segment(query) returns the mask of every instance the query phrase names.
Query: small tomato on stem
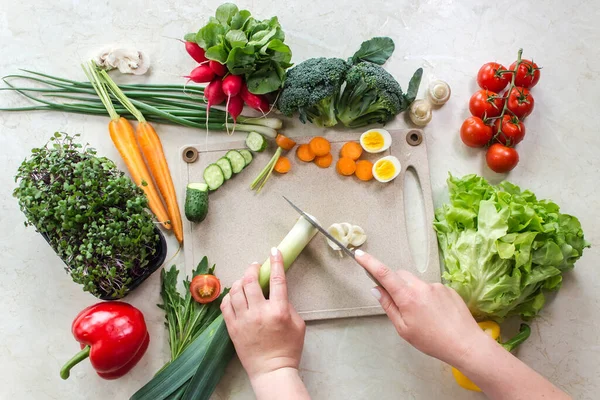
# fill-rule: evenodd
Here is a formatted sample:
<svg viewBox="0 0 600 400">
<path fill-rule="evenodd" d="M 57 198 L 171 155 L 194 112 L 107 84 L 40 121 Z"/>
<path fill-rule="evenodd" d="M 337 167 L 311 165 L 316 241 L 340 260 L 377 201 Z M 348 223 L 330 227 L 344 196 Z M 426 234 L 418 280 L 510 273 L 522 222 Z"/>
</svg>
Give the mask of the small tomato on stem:
<svg viewBox="0 0 600 400">
<path fill-rule="evenodd" d="M 523 140 L 526 132 L 525 125 L 515 116 L 513 116 L 506 114 L 501 118 L 494 120 L 493 131 L 494 138 L 504 145 L 510 146 L 514 146 Z"/>
<path fill-rule="evenodd" d="M 522 87 L 529 89 L 535 86 L 539 80 L 540 76 L 540 68 L 533 61 L 529 60 L 521 60 L 520 62 L 516 61 L 510 66 L 510 70 L 515 71 L 515 76 L 514 85 Z M 518 69 L 515 67 L 519 62 Z"/>
<path fill-rule="evenodd" d="M 472 115 L 481 119 L 497 117 L 501 114 L 504 105 L 503 100 L 497 93 L 484 89 L 482 89 L 473 94 L 469 102 L 469 109 Z"/>
<path fill-rule="evenodd" d="M 461 126 L 460 133 L 461 138 L 464 144 L 470 147 L 477 148 L 483 147 L 492 139 L 493 135 L 492 127 L 486 125 L 482 119 L 478 117 L 473 116 L 466 119 Z"/>
<path fill-rule="evenodd" d="M 512 73 L 499 63 L 494 62 L 490 62 L 483 65 L 478 72 L 477 77 L 477 82 L 480 87 L 494 92 L 500 92 L 508 85 L 512 77 Z"/>
<path fill-rule="evenodd" d="M 520 119 L 522 119 L 529 115 L 533 111 L 534 105 L 534 99 L 530 92 L 527 88 L 521 87 L 514 87 L 510 92 L 508 96 L 507 103 L 507 108 L 512 114 Z"/>
<path fill-rule="evenodd" d="M 519 157 L 517 151 L 513 148 L 511 148 L 499 143 L 496 143 L 490 146 L 486 154 L 486 160 L 488 167 L 497 173 L 505 173 L 510 171 L 515 168 L 519 161 Z"/>
</svg>

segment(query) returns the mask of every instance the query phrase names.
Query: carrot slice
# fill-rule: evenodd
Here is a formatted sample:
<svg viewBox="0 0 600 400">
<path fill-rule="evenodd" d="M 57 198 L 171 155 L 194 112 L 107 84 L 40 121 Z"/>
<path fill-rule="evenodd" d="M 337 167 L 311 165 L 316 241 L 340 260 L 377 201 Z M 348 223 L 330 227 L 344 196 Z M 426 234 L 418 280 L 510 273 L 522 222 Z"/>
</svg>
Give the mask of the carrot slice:
<svg viewBox="0 0 600 400">
<path fill-rule="evenodd" d="M 363 150 L 361 145 L 359 143 L 355 142 L 346 142 L 342 147 L 340 151 L 340 157 L 348 157 L 354 160 L 358 160 L 362 154 Z"/>
<path fill-rule="evenodd" d="M 288 151 L 292 149 L 296 144 L 296 142 L 282 134 L 278 134 L 276 137 L 276 144 L 284 150 Z"/>
<path fill-rule="evenodd" d="M 324 156 L 330 152 L 331 148 L 330 142 L 326 139 L 322 137 L 314 137 L 309 141 L 309 146 L 312 152 L 317 156 Z"/>
<path fill-rule="evenodd" d="M 350 158 L 348 157 L 342 157 L 337 161 L 336 168 L 337 171 L 340 175 L 347 176 L 353 175 L 356 169 L 356 162 Z"/>
<path fill-rule="evenodd" d="M 367 160 L 360 160 L 356 162 L 356 169 L 355 174 L 357 178 L 363 181 L 368 181 L 372 179 L 373 179 L 373 173 L 372 171 L 373 167 L 373 163 Z"/>
<path fill-rule="evenodd" d="M 281 156 L 276 162 L 274 168 L 275 171 L 281 174 L 285 174 L 290 171 L 291 167 L 291 163 L 289 159 L 285 156 Z"/>
<path fill-rule="evenodd" d="M 302 144 L 297 148 L 296 153 L 297 157 L 302 161 L 306 162 L 310 162 L 314 160 L 315 156 L 314 152 L 310 149 L 309 145 L 305 144 Z"/>
<path fill-rule="evenodd" d="M 321 168 L 327 168 L 332 164 L 333 158 L 331 153 L 329 153 L 324 156 L 319 156 L 314 158 L 314 163 Z"/>
</svg>

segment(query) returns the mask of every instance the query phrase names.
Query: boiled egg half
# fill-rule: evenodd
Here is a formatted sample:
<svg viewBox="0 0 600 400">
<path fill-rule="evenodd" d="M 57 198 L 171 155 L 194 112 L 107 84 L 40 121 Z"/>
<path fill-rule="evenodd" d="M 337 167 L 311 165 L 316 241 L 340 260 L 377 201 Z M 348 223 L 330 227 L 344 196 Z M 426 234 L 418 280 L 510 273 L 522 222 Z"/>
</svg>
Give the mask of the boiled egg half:
<svg viewBox="0 0 600 400">
<path fill-rule="evenodd" d="M 363 133 L 360 137 L 360 143 L 364 150 L 369 153 L 377 153 L 382 152 L 386 150 L 390 147 L 392 140 L 390 133 L 386 130 L 382 129 L 372 129 Z"/>
<path fill-rule="evenodd" d="M 386 156 L 381 158 L 374 163 L 372 172 L 376 180 L 383 183 L 388 182 L 392 180 L 398 176 L 401 170 L 401 165 L 399 161 L 396 157 L 392 156 Z"/>
</svg>

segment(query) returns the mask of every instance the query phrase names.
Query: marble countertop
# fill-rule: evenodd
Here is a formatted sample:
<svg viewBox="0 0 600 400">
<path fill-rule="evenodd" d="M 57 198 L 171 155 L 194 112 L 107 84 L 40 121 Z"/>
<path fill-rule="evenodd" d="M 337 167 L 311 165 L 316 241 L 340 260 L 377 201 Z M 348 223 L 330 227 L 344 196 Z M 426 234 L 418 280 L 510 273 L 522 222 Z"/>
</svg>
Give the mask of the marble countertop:
<svg viewBox="0 0 600 400">
<path fill-rule="evenodd" d="M 541 197 L 554 199 L 565 212 L 579 216 L 592 247 L 565 277 L 563 287 L 532 324 L 533 335 L 517 353 L 521 359 L 578 399 L 595 399 L 600 389 L 600 275 L 599 271 L 600 205 L 598 198 L 600 135 L 600 97 L 599 6 L 597 1 L 489 2 L 444 0 L 352 1 L 335 0 L 328 2 L 290 0 L 286 2 L 241 1 L 237 4 L 262 18 L 278 15 L 297 62 L 315 56 L 349 57 L 363 40 L 380 34 L 394 38 L 397 49 L 386 67 L 404 86 L 415 69 L 421 65 L 425 71 L 421 95 L 428 82 L 437 78 L 447 80 L 453 89 L 451 102 L 434 113 L 433 121 L 425 128 L 435 203 L 439 206 L 446 198 L 445 180 L 448 174 L 480 173 L 497 182 L 502 178 L 486 170 L 483 153 L 463 147 L 457 131 L 468 114 L 468 99 L 476 89 L 475 75 L 480 65 L 491 60 L 510 65 L 520 47 L 543 68 L 540 83 L 534 88 L 535 110 L 527 120 L 527 137 L 519 146 L 520 164 L 507 178 Z M 159 303 L 159 273 L 155 275 L 126 299 L 145 313 L 152 339 L 148 352 L 132 372 L 118 381 L 105 381 L 97 377 L 89 364 L 81 363 L 67 382 L 59 379 L 58 369 L 78 348 L 70 332 L 71 321 L 81 309 L 97 301 L 65 275 L 61 261 L 34 229 L 23 227 L 24 218 L 12 196 L 15 170 L 31 149 L 44 143 L 55 130 L 82 134 L 83 139 L 124 167 L 107 136 L 106 119 L 73 114 L 32 112 L 24 113 L 0 113 L 0 222 L 1 269 L 0 288 L 0 399 L 126 399 L 158 370 L 168 358 L 168 345 Z M 2 76 L 27 68 L 82 80 L 79 64 L 103 45 L 117 43 L 134 45 L 148 53 L 153 61 L 151 73 L 138 81 L 177 83 L 194 64 L 175 39 L 199 28 L 215 10 L 220 1 L 92 0 L 0 1 L 0 72 Z M 484 396 L 458 389 L 447 366 L 418 352 L 398 338 L 393 327 L 383 316 L 310 323 L 300 372 L 314 399 L 478 399 Z M 214 399 L 253 399 L 245 373 L 236 359 L 215 392 Z M 180 146 L 198 141 L 200 131 L 178 127 L 159 129 L 169 162 L 176 163 Z M 293 122 L 293 135 L 316 134 L 314 127 Z M 15 96 L 0 91 L 0 105 L 17 104 Z M 392 127 L 408 127 L 403 117 L 391 123 Z M 209 140 L 229 140 L 216 132 Z M 171 255 L 176 247 L 171 237 Z"/>
</svg>

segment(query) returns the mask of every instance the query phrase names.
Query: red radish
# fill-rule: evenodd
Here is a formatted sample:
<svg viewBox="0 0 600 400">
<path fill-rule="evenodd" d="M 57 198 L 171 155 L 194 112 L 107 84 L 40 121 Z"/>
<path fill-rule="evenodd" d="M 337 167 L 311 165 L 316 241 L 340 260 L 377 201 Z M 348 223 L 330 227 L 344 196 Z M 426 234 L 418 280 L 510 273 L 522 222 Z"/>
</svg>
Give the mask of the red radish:
<svg viewBox="0 0 600 400">
<path fill-rule="evenodd" d="M 231 115 L 235 123 L 237 118 L 241 113 L 243 109 L 243 105 L 244 103 L 241 97 L 239 96 L 234 96 L 229 99 L 228 103 L 227 108 L 228 113 Z"/>
<path fill-rule="evenodd" d="M 269 110 L 269 104 L 265 96 L 260 95 L 256 95 L 248 91 L 247 87 L 244 83 L 241 88 L 240 94 L 246 105 L 254 109 L 263 113 L 267 113 Z"/>
<path fill-rule="evenodd" d="M 222 104 L 225 101 L 226 97 L 222 89 L 222 82 L 217 76 L 205 87 L 204 92 L 204 96 L 207 101 L 207 112 L 211 106 Z"/>
<path fill-rule="evenodd" d="M 184 77 L 191 80 L 196 83 L 204 83 L 212 81 L 214 77 L 214 73 L 208 64 L 203 64 L 193 69 L 190 73 L 190 75 Z"/>
<path fill-rule="evenodd" d="M 238 95 L 241 89 L 242 85 L 242 77 L 239 75 L 233 75 L 231 74 L 223 78 L 222 88 L 224 93 L 229 97 Z"/>
<path fill-rule="evenodd" d="M 196 43 L 187 41 L 186 43 L 185 41 L 185 48 L 188 53 L 196 62 L 201 63 L 207 61 L 207 59 L 205 56 L 205 51 L 197 44 Z"/>
<path fill-rule="evenodd" d="M 214 60 L 210 60 L 209 65 L 215 74 L 215 75 L 222 76 L 220 77 L 225 76 L 228 71 L 227 70 L 226 66 Z"/>
</svg>

